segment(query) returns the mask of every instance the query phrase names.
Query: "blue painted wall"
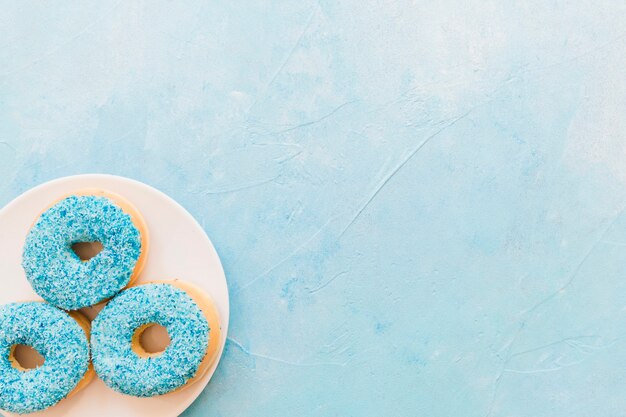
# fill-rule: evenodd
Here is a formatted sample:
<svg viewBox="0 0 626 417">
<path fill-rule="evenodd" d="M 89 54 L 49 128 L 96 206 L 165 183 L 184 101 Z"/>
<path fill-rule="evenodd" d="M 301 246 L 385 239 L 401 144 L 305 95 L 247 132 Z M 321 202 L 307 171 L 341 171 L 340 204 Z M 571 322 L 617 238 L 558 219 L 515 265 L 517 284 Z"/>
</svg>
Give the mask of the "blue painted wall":
<svg viewBox="0 0 626 417">
<path fill-rule="evenodd" d="M 77 173 L 102 172 L 130 176 L 161 189 L 182 203 L 201 222 L 221 254 L 231 289 L 232 323 L 225 355 L 212 383 L 184 416 L 280 416 L 577 417 L 626 415 L 626 89 L 626 4 L 622 1 L 248 1 L 218 2 L 71 2 L 46 6 L 38 2 L 3 2 L 0 15 L 0 204 L 4 204 L 27 189 L 46 180 Z"/>
</svg>

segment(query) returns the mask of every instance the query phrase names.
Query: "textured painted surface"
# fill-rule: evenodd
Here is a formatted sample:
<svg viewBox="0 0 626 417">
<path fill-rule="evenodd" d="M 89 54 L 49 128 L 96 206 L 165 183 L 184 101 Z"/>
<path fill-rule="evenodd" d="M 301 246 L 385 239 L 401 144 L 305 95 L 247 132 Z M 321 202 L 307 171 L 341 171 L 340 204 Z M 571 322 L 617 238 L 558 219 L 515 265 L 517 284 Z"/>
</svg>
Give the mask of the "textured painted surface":
<svg viewBox="0 0 626 417">
<path fill-rule="evenodd" d="M 626 415 L 626 122 L 626 31 L 626 3 L 621 1 L 529 2 L 304 1 L 189 2 L 185 5 L 151 2 L 77 2 L 45 8 L 38 3 L 5 4 L 0 17 L 0 194 L 2 204 L 42 181 L 69 174 L 103 172 L 130 176 L 162 189 L 183 204 L 204 226 L 221 254 L 231 289 L 232 321 L 225 355 L 212 383 L 184 416 L 457 416 L 573 417 Z"/>
</svg>

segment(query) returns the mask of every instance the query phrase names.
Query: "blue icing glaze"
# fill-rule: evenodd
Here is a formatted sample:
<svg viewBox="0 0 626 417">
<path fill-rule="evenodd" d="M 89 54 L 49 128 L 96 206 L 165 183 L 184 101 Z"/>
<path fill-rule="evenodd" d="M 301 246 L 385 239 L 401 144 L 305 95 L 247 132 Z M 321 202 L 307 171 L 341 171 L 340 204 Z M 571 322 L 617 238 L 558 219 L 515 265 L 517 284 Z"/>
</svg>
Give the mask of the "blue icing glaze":
<svg viewBox="0 0 626 417">
<path fill-rule="evenodd" d="M 47 304 L 39 302 L 11 303 L 0 307 L 0 409 L 21 414 L 43 410 L 57 403 L 68 395 L 77 385 L 87 372 L 89 363 L 89 344 L 84 331 L 75 320 L 66 313 Z M 12 346 L 19 344 L 27 345 L 36 349 L 45 359 L 44 364 L 36 369 L 22 371 L 15 368 L 9 359 Z"/>
<path fill-rule="evenodd" d="M 23 254 L 23 267 L 29 281 L 37 293 L 48 302 L 60 308 L 71 310 L 93 305 L 112 297 L 128 284 L 141 251 L 141 235 L 128 214 L 108 198 L 96 196 L 70 196 L 51 207 L 42 214 L 30 231 L 26 239 Z M 82 261 L 71 248 L 75 242 L 99 241 L 105 247 L 98 255 L 86 262 Z"/>
<path fill-rule="evenodd" d="M 183 290 L 168 284 L 148 284 L 128 289 L 109 302 L 92 323 L 92 334 L 91 338 L 94 366 L 99 377 L 111 388 L 124 394 L 140 397 L 149 397 L 168 393 L 186 384 L 196 373 L 207 352 L 210 332 L 209 324 L 200 308 Z M 131 341 L 137 329 L 149 323 L 159 324 L 167 329 L 171 342 L 166 351 L 156 357 L 142 358 L 131 349 Z"/>
</svg>

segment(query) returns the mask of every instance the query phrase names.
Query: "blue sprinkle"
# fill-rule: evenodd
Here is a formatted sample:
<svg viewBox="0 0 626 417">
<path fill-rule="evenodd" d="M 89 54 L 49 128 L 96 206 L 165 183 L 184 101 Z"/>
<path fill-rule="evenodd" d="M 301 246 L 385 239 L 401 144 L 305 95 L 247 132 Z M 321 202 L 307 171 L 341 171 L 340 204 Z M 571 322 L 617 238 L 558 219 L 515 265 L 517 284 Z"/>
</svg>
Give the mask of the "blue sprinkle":
<svg viewBox="0 0 626 417">
<path fill-rule="evenodd" d="M 123 394 L 140 397 L 149 397 L 165 394 L 185 385 L 196 373 L 207 352 L 210 330 L 208 323 L 202 311 L 189 295 L 177 287 L 167 284 L 147 284 L 128 289 L 109 302 L 92 323 L 92 334 L 91 338 L 94 366 L 99 377 L 111 388 Z M 167 349 L 159 357 L 142 358 L 131 349 L 131 340 L 138 327 L 151 323 L 159 324 L 167 329 L 171 342 Z"/>
<path fill-rule="evenodd" d="M 141 235 L 129 216 L 111 200 L 105 197 L 91 196 L 71 196 L 64 199 L 43 213 L 29 232 L 24 248 L 22 265 L 30 282 L 37 294 L 53 305 L 68 310 L 73 310 L 93 305 L 114 296 L 129 283 L 136 263 L 141 253 Z M 79 242 L 90 242 L 97 241 L 105 247 L 98 255 L 85 263 L 72 251 L 72 245 Z"/>
</svg>

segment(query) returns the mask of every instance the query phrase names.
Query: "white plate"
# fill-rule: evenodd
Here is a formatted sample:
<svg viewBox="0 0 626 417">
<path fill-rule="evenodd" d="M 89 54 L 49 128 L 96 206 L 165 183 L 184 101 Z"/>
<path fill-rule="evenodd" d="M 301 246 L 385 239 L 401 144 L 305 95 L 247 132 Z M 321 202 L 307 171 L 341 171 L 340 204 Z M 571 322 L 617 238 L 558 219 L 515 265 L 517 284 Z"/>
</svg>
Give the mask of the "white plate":
<svg viewBox="0 0 626 417">
<path fill-rule="evenodd" d="M 225 344 L 229 319 L 229 302 L 227 285 L 223 269 L 216 251 L 202 228 L 185 209 L 165 194 L 140 182 L 117 176 L 91 174 L 67 177 L 45 183 L 30 190 L 15 199 L 0 211 L 0 304 L 19 301 L 40 299 L 33 291 L 26 279 L 21 264 L 21 254 L 24 241 L 31 224 L 41 211 L 57 198 L 82 188 L 100 188 L 112 191 L 125 197 L 141 211 L 148 225 L 150 236 L 150 250 L 145 268 L 138 281 L 173 279 L 177 278 L 195 283 L 212 296 L 220 313 L 222 330 L 221 337 L 220 356 Z M 153 417 L 174 417 L 182 413 L 199 395 L 208 383 L 217 366 L 218 360 L 204 377 L 185 390 L 153 398 L 136 398 L 119 394 L 108 388 L 97 378 L 87 387 L 72 397 L 43 412 L 35 413 L 29 416 L 66 417 L 116 416 L 121 417 L 148 416 Z M 12 413 L 3 412 L 6 417 Z"/>
</svg>

